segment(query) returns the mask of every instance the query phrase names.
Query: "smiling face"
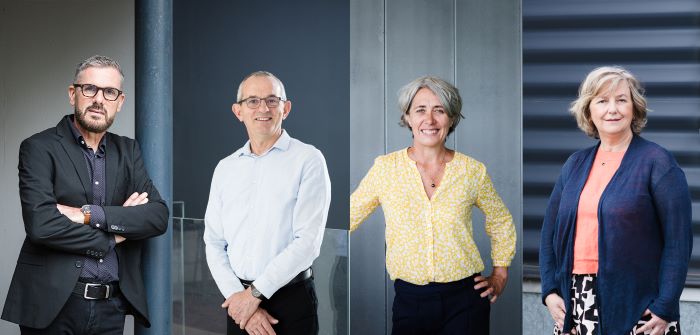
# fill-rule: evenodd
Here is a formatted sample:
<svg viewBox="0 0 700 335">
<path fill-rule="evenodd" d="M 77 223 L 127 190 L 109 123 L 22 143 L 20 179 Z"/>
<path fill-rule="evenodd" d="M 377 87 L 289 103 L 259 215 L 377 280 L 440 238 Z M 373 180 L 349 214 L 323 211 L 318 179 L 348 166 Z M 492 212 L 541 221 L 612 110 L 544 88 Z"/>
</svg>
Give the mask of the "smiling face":
<svg viewBox="0 0 700 335">
<path fill-rule="evenodd" d="M 94 97 L 85 97 L 81 91 L 83 88 L 77 88 L 71 85 L 68 90 L 70 104 L 74 107 L 74 111 L 75 119 L 79 127 L 86 131 L 94 133 L 103 133 L 110 127 L 123 104 L 125 97 L 122 93 L 115 101 L 111 101 L 104 99 L 104 91 L 100 89 Z M 115 88 L 121 90 L 122 84 L 122 77 L 117 69 L 110 67 L 88 67 L 78 75 L 75 84 L 89 84 L 104 88 Z"/>
<path fill-rule="evenodd" d="M 448 134 L 451 123 L 447 113 L 439 98 L 430 89 L 422 88 L 416 93 L 406 114 L 405 119 L 413 134 L 414 147 L 418 145 L 427 147 L 444 146 L 445 140 Z"/>
<path fill-rule="evenodd" d="M 629 87 L 626 81 L 622 80 L 612 91 L 609 85 L 604 86 L 596 96 L 590 102 L 589 107 L 591 120 L 595 126 L 600 137 L 621 136 L 631 136 L 632 131 L 631 126 L 634 116 L 634 108 Z"/>
<path fill-rule="evenodd" d="M 282 129 L 282 122 L 288 115 L 291 109 L 291 101 L 281 101 L 275 108 L 269 108 L 263 100 L 260 104 L 257 108 L 250 108 L 246 102 L 234 103 L 232 109 L 237 118 L 244 123 L 250 138 L 266 139 L 272 137 L 280 136 Z M 279 97 L 283 96 L 280 85 L 272 77 L 266 76 L 253 76 L 245 80 L 241 88 L 241 101 L 251 98 L 258 98 L 263 99 L 274 96 Z"/>
</svg>

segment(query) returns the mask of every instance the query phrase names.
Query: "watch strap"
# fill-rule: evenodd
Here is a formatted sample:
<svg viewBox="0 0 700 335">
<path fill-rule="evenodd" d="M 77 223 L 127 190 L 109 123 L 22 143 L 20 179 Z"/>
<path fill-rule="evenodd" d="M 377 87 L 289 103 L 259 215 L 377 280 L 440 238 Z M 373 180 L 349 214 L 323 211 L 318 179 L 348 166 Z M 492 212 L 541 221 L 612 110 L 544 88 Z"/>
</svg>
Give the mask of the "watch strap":
<svg viewBox="0 0 700 335">
<path fill-rule="evenodd" d="M 256 298 L 264 301 L 267 298 L 252 284 L 250 285 L 251 291 L 251 295 Z"/>
<path fill-rule="evenodd" d="M 90 224 L 91 214 L 91 209 L 90 205 L 85 205 L 81 207 L 81 212 L 83 213 L 84 217 L 84 222 L 82 222 L 86 225 L 88 225 Z"/>
</svg>

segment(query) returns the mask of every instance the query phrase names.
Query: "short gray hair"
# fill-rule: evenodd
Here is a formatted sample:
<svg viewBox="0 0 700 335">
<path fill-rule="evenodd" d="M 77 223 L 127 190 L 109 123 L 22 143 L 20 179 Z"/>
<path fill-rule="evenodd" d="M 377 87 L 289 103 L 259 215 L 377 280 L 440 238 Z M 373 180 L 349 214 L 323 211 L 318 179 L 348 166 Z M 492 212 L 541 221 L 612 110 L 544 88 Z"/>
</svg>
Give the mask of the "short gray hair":
<svg viewBox="0 0 700 335">
<path fill-rule="evenodd" d="M 240 101 L 243 97 L 242 96 L 242 87 L 246 80 L 252 77 L 256 77 L 260 76 L 272 78 L 279 86 L 281 90 L 281 94 L 280 98 L 283 100 L 287 100 L 285 89 L 284 85 L 283 85 L 282 81 L 273 74 L 267 71 L 255 71 L 244 78 L 238 86 L 236 102 Z"/>
<path fill-rule="evenodd" d="M 590 107 L 590 103 L 597 95 L 601 94 L 604 88 L 610 91 L 614 91 L 621 82 L 626 82 L 630 90 L 631 98 L 633 105 L 633 119 L 631 123 L 631 129 L 634 134 L 640 134 L 647 122 L 647 113 L 651 111 L 647 106 L 647 102 L 644 96 L 644 90 L 640 82 L 632 73 L 620 66 L 606 66 L 599 67 L 590 72 L 582 83 L 579 89 L 578 98 L 572 102 L 569 110 L 576 120 L 579 128 L 587 135 L 593 138 L 599 138 L 599 133 L 591 118 Z"/>
<path fill-rule="evenodd" d="M 464 117 L 461 112 L 462 106 L 462 101 L 458 89 L 448 82 L 440 78 L 432 76 L 423 76 L 412 81 L 399 90 L 398 100 L 398 104 L 401 115 L 399 125 L 411 129 L 404 117 L 409 113 L 412 101 L 417 93 L 422 88 L 426 88 L 433 92 L 438 98 L 445 109 L 451 124 L 448 135 L 452 133 L 460 121 Z"/>
<path fill-rule="evenodd" d="M 108 57 L 99 55 L 94 55 L 84 60 L 77 65 L 74 77 L 74 83 L 77 83 L 77 80 L 81 72 L 91 67 L 100 67 L 98 68 L 110 67 L 115 69 L 119 72 L 122 82 L 124 78 L 122 70 L 118 62 Z"/>
</svg>

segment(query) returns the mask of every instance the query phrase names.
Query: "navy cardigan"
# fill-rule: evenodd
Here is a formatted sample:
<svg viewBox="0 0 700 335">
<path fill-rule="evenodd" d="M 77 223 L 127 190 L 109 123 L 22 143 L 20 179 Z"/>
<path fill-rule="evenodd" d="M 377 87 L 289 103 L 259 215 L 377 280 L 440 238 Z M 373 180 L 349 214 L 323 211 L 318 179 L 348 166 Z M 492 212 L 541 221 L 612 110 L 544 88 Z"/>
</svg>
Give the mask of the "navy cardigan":
<svg viewBox="0 0 700 335">
<path fill-rule="evenodd" d="M 598 210 L 599 232 L 599 267 L 597 275 L 597 299 L 599 310 L 599 325 L 602 335 L 628 334 L 647 308 L 666 321 L 679 320 L 679 299 L 684 286 L 692 249 L 691 212 L 691 200 L 685 175 L 671 154 L 660 146 L 635 135 L 632 140 L 618 169 L 601 195 Z M 550 198 L 546 211 L 541 234 L 539 259 L 543 301 L 551 293 L 557 293 L 563 298 L 567 311 L 563 329 L 569 329 L 573 326 L 570 288 L 573 263 L 573 249 L 579 198 L 590 171 L 599 144 L 574 153 L 565 163 Z"/>
</svg>

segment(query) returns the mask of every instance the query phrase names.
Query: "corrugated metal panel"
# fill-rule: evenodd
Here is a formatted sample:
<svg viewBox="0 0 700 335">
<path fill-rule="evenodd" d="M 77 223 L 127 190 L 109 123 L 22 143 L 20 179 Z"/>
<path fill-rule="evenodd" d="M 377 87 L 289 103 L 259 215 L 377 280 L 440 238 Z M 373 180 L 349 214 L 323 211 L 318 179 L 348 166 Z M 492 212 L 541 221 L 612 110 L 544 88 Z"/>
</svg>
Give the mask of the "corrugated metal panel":
<svg viewBox="0 0 700 335">
<path fill-rule="evenodd" d="M 524 277 L 538 278 L 538 259 L 539 233 L 549 195 L 563 163 L 570 154 L 595 142 L 577 129 L 574 119 L 567 112 L 569 104 L 576 96 L 579 84 L 590 70 L 600 65 L 621 65 L 633 72 L 644 84 L 652 113 L 643 136 L 663 146 L 672 152 L 686 173 L 693 200 L 693 228 L 695 243 L 687 285 L 700 287 L 700 1 L 610 1 L 580 0 L 556 3 L 540 0 L 523 0 L 523 67 L 524 115 L 523 150 L 524 204 L 523 208 L 524 242 Z"/>
</svg>

